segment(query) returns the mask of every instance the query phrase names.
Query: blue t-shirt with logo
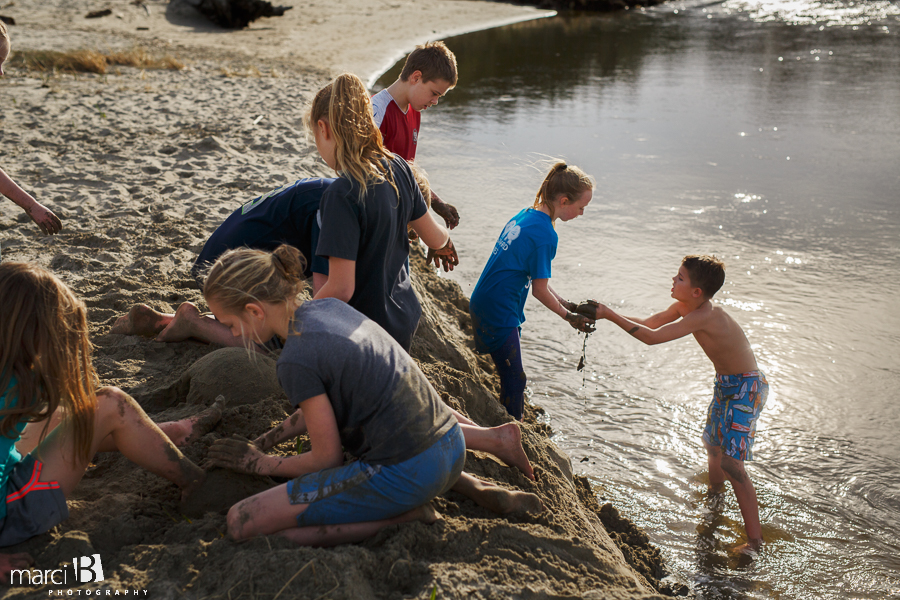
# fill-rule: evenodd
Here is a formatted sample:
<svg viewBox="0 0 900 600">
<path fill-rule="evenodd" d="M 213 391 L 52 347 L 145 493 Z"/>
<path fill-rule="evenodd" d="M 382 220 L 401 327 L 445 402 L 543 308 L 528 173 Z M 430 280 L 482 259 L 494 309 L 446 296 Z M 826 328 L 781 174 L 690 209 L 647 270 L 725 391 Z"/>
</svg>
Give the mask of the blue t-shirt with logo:
<svg viewBox="0 0 900 600">
<path fill-rule="evenodd" d="M 23 460 L 15 445 L 18 441 L 26 424 L 24 421 L 17 424 L 11 432 L 15 437 L 0 436 L 0 501 L 0 520 L 5 519 L 7 512 L 6 506 L 7 486 L 8 477 L 14 466 Z M 0 396 L 0 409 L 5 409 L 15 405 L 15 397 L 10 397 L 11 390 L 17 385 L 17 379 L 13 376 L 8 387 Z"/>
<path fill-rule="evenodd" d="M 548 214 L 529 208 L 521 211 L 506 224 L 471 295 L 470 306 L 477 350 L 481 352 L 492 352 L 500 348 L 512 330 L 520 326 L 526 320 L 523 311 L 533 279 L 549 279 L 551 275 L 551 262 L 556 254 L 558 238 Z"/>
</svg>

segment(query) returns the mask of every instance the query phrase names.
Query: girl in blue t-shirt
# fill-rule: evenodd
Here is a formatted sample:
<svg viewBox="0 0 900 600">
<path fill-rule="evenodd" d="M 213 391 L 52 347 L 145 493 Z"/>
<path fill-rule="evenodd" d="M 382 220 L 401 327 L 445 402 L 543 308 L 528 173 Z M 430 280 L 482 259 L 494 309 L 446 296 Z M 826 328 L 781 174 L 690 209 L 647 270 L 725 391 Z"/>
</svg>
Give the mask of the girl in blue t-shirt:
<svg viewBox="0 0 900 600">
<path fill-rule="evenodd" d="M 98 451 L 118 451 L 138 465 L 179 485 L 185 494 L 197 488 L 205 478 L 203 470 L 177 450 L 220 420 L 222 407 L 217 404 L 197 418 L 155 425 L 133 398 L 116 388 L 98 388 L 98 379 L 91 363 L 85 304 L 61 281 L 40 266 L 24 263 L 0 262 L 0 548 L 17 544 L 46 531 L 68 517 L 66 500 Z"/>
<path fill-rule="evenodd" d="M 551 169 L 542 183 L 532 207 L 522 210 L 506 224 L 471 295 L 470 306 L 477 350 L 491 355 L 501 379 L 501 401 L 510 415 L 519 420 L 523 417 L 526 380 L 521 358 L 519 330 L 525 319 L 523 311 L 530 287 L 533 296 L 579 331 L 592 331 L 593 321 L 575 313 L 576 305 L 564 299 L 550 287 L 551 263 L 556 253 L 558 237 L 554 229 L 554 220 L 568 221 L 581 216 L 592 197 L 594 181 L 579 168 L 558 161 Z"/>
</svg>

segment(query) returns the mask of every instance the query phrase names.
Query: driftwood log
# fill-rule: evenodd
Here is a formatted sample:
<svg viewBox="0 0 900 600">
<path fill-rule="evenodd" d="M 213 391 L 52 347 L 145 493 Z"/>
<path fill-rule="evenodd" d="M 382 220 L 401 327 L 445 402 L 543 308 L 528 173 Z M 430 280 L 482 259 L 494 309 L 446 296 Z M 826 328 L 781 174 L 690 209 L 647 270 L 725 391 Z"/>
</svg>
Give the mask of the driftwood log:
<svg viewBox="0 0 900 600">
<path fill-rule="evenodd" d="M 283 16 L 286 11 L 292 8 L 288 6 L 274 6 L 266 0 L 184 0 L 214 23 L 224 28 L 233 29 L 241 29 L 245 27 L 251 22 L 262 17 Z"/>
</svg>

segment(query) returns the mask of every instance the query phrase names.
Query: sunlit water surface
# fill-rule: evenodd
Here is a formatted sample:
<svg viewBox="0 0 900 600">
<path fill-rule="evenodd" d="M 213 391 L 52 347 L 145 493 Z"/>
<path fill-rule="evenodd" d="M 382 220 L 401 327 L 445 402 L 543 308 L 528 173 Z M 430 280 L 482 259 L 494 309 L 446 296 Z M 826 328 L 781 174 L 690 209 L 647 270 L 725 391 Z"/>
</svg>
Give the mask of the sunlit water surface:
<svg viewBox="0 0 900 600">
<path fill-rule="evenodd" d="M 669 5 L 650 11 L 559 17 L 448 39 L 461 64 L 459 86 L 424 116 L 419 156 L 437 192 L 460 209 L 463 223 L 453 233 L 463 263 L 451 276 L 470 292 L 505 222 L 532 199 L 546 168 L 540 159 L 561 156 L 597 178 L 595 198 L 582 218 L 558 226 L 560 242 L 551 282 L 557 291 L 574 300 L 596 297 L 628 315 L 645 315 L 668 307 L 671 279 L 685 253 L 715 253 L 727 261 L 728 277 L 717 299 L 742 325 L 772 386 L 749 471 L 756 484 L 767 546 L 752 562 L 728 552 L 744 538 L 742 522 L 733 493 L 708 497 L 705 453 L 699 438 L 712 388 L 712 367 L 692 338 L 647 348 L 607 322 L 587 340 L 586 371 L 576 372 L 584 338 L 531 298 L 526 309 L 523 348 L 531 401 L 545 407 L 558 444 L 570 454 L 576 471 L 590 477 L 601 496 L 643 527 L 663 550 L 669 565 L 703 598 L 900 598 L 900 276 L 900 9 L 892 2 L 729 2 Z"/>
</svg>

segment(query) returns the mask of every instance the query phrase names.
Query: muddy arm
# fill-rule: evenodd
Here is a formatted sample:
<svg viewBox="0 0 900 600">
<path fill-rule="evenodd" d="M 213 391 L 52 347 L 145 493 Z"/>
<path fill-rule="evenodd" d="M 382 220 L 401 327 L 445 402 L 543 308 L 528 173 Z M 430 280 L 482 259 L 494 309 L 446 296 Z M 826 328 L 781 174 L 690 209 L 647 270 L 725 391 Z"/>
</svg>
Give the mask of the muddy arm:
<svg viewBox="0 0 900 600">
<path fill-rule="evenodd" d="M 267 451 L 277 445 L 289 439 L 294 438 L 307 432 L 307 428 L 305 419 L 302 410 L 298 408 L 290 417 L 280 424 L 254 440 L 254 444 L 262 450 Z"/>
</svg>

